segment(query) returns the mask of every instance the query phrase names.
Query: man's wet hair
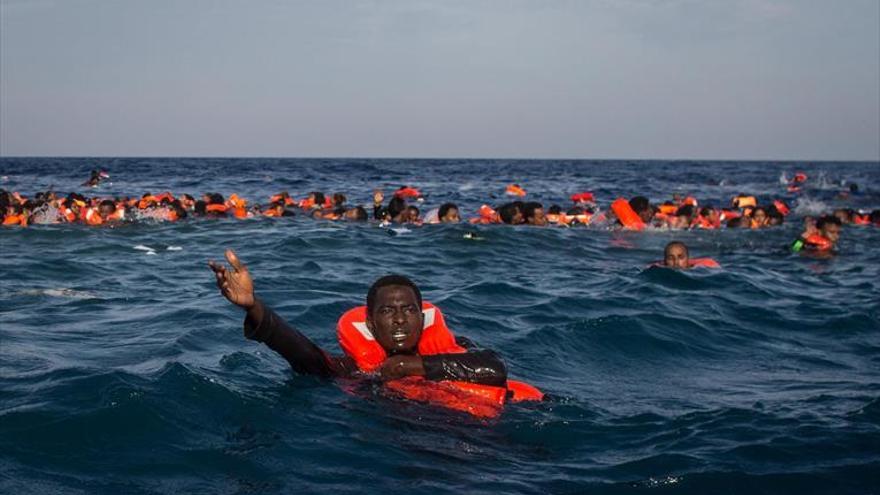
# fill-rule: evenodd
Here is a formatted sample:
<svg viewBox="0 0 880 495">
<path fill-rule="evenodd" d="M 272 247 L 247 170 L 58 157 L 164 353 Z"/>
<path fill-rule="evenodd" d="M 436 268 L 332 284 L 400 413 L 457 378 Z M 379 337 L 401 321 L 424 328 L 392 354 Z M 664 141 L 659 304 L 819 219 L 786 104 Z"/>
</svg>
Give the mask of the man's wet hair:
<svg viewBox="0 0 880 495">
<path fill-rule="evenodd" d="M 873 210 L 870 214 L 869 218 L 872 223 L 880 223 L 880 209 L 876 210 Z"/>
<path fill-rule="evenodd" d="M 99 203 L 99 208 L 101 207 L 108 206 L 106 207 L 111 207 L 114 212 L 116 209 L 116 205 L 113 200 L 107 199 L 105 199 Z"/>
<path fill-rule="evenodd" d="M 447 214 L 450 209 L 458 209 L 457 205 L 453 203 L 444 203 L 439 207 L 438 212 L 438 218 L 442 218 Z"/>
<path fill-rule="evenodd" d="M 704 217 L 707 217 L 711 215 L 714 210 L 712 207 L 706 206 L 704 207 L 703 207 L 699 210 L 699 214 Z"/>
<path fill-rule="evenodd" d="M 842 226 L 840 219 L 833 215 L 826 215 L 819 218 L 816 222 L 816 228 L 821 230 L 821 229 L 830 224 L 834 224 L 838 226 Z"/>
<path fill-rule="evenodd" d="M 561 208 L 559 205 L 555 204 L 551 205 L 548 209 L 548 214 L 557 215 L 561 214 Z"/>
<path fill-rule="evenodd" d="M 689 218 L 694 215 L 694 205 L 684 205 L 677 209 L 675 216 L 685 216 Z"/>
<path fill-rule="evenodd" d="M 635 196 L 629 200 L 629 205 L 637 214 L 650 209 L 650 202 L 647 197 L 641 196 Z"/>
<path fill-rule="evenodd" d="M 523 216 L 526 218 L 534 218 L 536 210 L 544 208 L 542 204 L 538 202 L 528 202 L 523 204 Z"/>
<path fill-rule="evenodd" d="M 361 206 L 357 206 L 352 209 L 355 211 L 354 221 L 367 221 L 368 219 L 368 215 L 365 209 Z"/>
<path fill-rule="evenodd" d="M 375 281 L 369 289 L 367 295 L 366 305 L 367 309 L 367 316 L 371 315 L 375 305 L 375 301 L 379 290 L 385 287 L 394 286 L 398 286 L 409 287 L 413 292 L 416 298 L 420 310 L 422 303 L 422 296 L 420 291 L 416 285 L 408 278 L 404 276 L 395 274 L 390 275 L 384 276 Z"/>
<path fill-rule="evenodd" d="M 332 202 L 335 206 L 339 206 L 343 205 L 346 201 L 347 200 L 346 196 L 342 193 L 334 193 L 332 198 Z"/>
<path fill-rule="evenodd" d="M 324 193 L 316 191 L 314 191 L 309 194 L 314 196 L 315 205 L 323 207 L 324 204 L 326 200 Z"/>
<path fill-rule="evenodd" d="M 394 197 L 389 201 L 387 209 L 388 213 L 391 218 L 395 218 L 402 212 L 406 209 L 406 204 L 405 200 L 399 197 Z"/>
<path fill-rule="evenodd" d="M 207 212 L 206 208 L 207 204 L 203 200 L 199 200 L 194 203 L 194 214 L 198 216 L 205 216 Z"/>
<path fill-rule="evenodd" d="M 221 194 L 217 193 L 209 193 L 208 195 L 210 202 L 210 204 L 222 204 L 226 203 L 224 198 Z"/>
<path fill-rule="evenodd" d="M 508 224 L 512 224 L 515 216 L 518 211 L 522 212 L 521 202 L 513 202 L 511 203 L 507 203 L 499 207 L 497 211 L 503 223 Z"/>
</svg>

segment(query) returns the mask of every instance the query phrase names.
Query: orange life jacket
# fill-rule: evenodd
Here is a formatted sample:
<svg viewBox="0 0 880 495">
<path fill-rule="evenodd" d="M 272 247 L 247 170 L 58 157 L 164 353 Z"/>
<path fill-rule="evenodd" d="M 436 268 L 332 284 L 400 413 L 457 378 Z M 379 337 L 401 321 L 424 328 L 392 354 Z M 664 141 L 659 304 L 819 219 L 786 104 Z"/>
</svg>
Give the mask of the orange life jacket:
<svg viewBox="0 0 880 495">
<path fill-rule="evenodd" d="M 773 200 L 773 204 L 778 212 L 784 216 L 787 216 L 790 212 L 790 210 L 788 206 L 782 201 L 778 200 Z"/>
<path fill-rule="evenodd" d="M 541 400 L 544 396 L 538 389 L 525 383 L 508 380 L 507 388 L 457 381 L 430 381 L 420 377 L 408 377 L 386 382 L 386 387 L 406 398 L 469 413 L 479 417 L 494 417 L 499 415 L 509 394 L 512 401 Z M 375 372 L 387 358 L 386 352 L 376 341 L 366 324 L 366 306 L 359 306 L 348 311 L 341 316 L 337 324 L 337 335 L 340 346 L 346 354 L 354 360 L 359 369 L 365 372 Z M 454 336 L 447 327 L 441 311 L 431 303 L 423 302 L 424 326 L 417 348 L 417 354 L 424 356 L 441 354 L 464 353 L 468 351 L 456 343 Z"/>
<path fill-rule="evenodd" d="M 485 224 L 500 223 L 500 219 L 497 213 L 494 209 L 489 206 L 484 204 L 480 208 L 478 211 L 479 217 L 471 219 L 469 223 L 480 224 Z"/>
<path fill-rule="evenodd" d="M 27 216 L 22 214 L 23 215 L 7 215 L 3 221 L 2 225 L 7 226 L 20 225 L 18 226 L 27 227 Z"/>
<path fill-rule="evenodd" d="M 419 190 L 415 188 L 410 187 L 406 187 L 395 191 L 394 196 L 402 198 L 417 198 L 421 196 L 421 194 Z"/>
<path fill-rule="evenodd" d="M 506 187 L 506 194 L 520 197 L 524 197 L 526 195 L 526 191 L 520 186 L 516 184 L 511 184 Z"/>
<path fill-rule="evenodd" d="M 228 209 L 226 205 L 222 204 L 210 204 L 206 206 L 206 210 L 207 212 L 218 213 L 226 213 Z"/>
<path fill-rule="evenodd" d="M 812 234 L 805 239 L 808 244 L 814 249 L 818 251 L 830 251 L 833 247 L 833 243 L 829 239 L 824 236 L 820 234 Z"/>
<path fill-rule="evenodd" d="M 646 225 L 639 216 L 632 208 L 627 200 L 623 198 L 618 198 L 612 203 L 611 208 L 625 229 L 640 230 L 644 229 Z"/>
<path fill-rule="evenodd" d="M 794 182 L 805 182 L 808 178 L 806 174 L 801 172 L 797 173 L 796 173 L 793 179 Z"/>
<path fill-rule="evenodd" d="M 144 209 L 148 208 L 151 204 L 156 203 L 157 201 L 156 197 L 150 195 L 143 198 L 138 201 L 138 208 L 140 209 Z"/>
<path fill-rule="evenodd" d="M 690 258 L 688 263 L 690 267 L 720 268 L 720 264 L 712 258 Z"/>
<path fill-rule="evenodd" d="M 853 216 L 853 223 L 857 225 L 870 225 L 871 223 L 870 219 L 870 215 L 864 214 L 866 215 L 860 214 L 856 214 L 854 215 Z"/>
<path fill-rule="evenodd" d="M 569 198 L 575 203 L 582 202 L 595 202 L 593 193 L 589 192 L 582 192 L 574 194 Z"/>
<path fill-rule="evenodd" d="M 714 221 L 707 217 L 701 216 L 703 215 L 698 215 L 695 220 L 692 226 L 704 229 L 715 229 L 720 228 L 720 216 L 718 221 Z"/>
<path fill-rule="evenodd" d="M 89 225 L 95 226 L 96 225 L 100 225 L 104 223 L 104 219 L 100 215 L 95 207 L 90 207 L 85 210 L 83 218 L 84 222 Z"/>
<path fill-rule="evenodd" d="M 733 203 L 737 208 L 756 207 L 757 203 L 755 196 L 738 196 L 733 199 Z"/>
<path fill-rule="evenodd" d="M 659 213 L 666 215 L 674 215 L 678 209 L 678 205 L 668 204 L 663 204 L 658 207 L 659 209 Z"/>
</svg>

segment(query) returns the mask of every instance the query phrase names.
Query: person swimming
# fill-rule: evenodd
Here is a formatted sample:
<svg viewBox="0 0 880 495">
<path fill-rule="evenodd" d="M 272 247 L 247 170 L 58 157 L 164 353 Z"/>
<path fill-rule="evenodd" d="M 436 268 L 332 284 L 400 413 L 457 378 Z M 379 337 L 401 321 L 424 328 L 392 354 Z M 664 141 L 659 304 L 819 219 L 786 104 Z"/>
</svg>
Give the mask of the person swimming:
<svg viewBox="0 0 880 495">
<path fill-rule="evenodd" d="M 791 245 L 790 250 L 795 253 L 805 252 L 822 255 L 830 255 L 839 240 L 842 223 L 840 219 L 833 215 L 826 215 L 814 221 L 809 217 L 805 218 L 805 231 Z"/>
<path fill-rule="evenodd" d="M 101 170 L 93 169 L 90 174 L 90 178 L 82 184 L 82 186 L 93 187 L 97 187 L 103 178 L 109 178 L 109 175 L 105 171 Z"/>
<path fill-rule="evenodd" d="M 431 322 L 426 321 L 426 309 L 437 309 L 423 301 L 419 288 L 409 279 L 400 275 L 388 275 L 375 280 L 367 293 L 366 306 L 349 311 L 340 319 L 338 331 L 345 356 L 334 356 L 320 348 L 256 297 L 252 278 L 248 269 L 232 249 L 224 253 L 229 266 L 208 261 L 221 294 L 230 302 L 246 311 L 244 330 L 246 338 L 263 343 L 283 357 L 297 373 L 329 378 L 377 377 L 392 389 L 405 390 L 410 386 L 426 385 L 423 390 L 432 390 L 431 385 L 423 382 L 449 382 L 463 390 L 503 390 L 502 403 L 509 390 L 507 370 L 503 361 L 492 350 L 476 350 L 466 339 L 456 338 L 446 330 L 440 314 L 431 311 Z M 529 386 L 533 391 L 530 396 L 534 399 L 542 396 L 538 390 Z M 426 398 L 418 394 L 411 396 L 404 392 L 404 396 Z"/>
<path fill-rule="evenodd" d="M 687 270 L 695 267 L 720 268 L 720 265 L 714 260 L 710 258 L 690 258 L 688 247 L 682 241 L 672 241 L 667 244 L 664 250 L 664 259 L 651 265 L 673 269 Z"/>
</svg>

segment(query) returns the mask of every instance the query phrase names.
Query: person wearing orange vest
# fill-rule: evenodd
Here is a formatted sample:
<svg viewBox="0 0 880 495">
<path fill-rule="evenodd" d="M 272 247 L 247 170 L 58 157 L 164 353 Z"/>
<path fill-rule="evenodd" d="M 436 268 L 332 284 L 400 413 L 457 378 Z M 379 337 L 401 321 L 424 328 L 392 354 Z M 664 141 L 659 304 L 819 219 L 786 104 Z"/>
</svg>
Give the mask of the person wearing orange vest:
<svg viewBox="0 0 880 495">
<path fill-rule="evenodd" d="M 329 378 L 376 375 L 389 389 L 406 390 L 405 397 L 419 400 L 421 392 L 434 390 L 438 383 L 454 383 L 459 393 L 472 387 L 502 391 L 501 404 L 509 390 L 506 365 L 492 350 L 467 350 L 466 340 L 455 337 L 444 328 L 438 330 L 437 325 L 428 325 L 423 310 L 434 307 L 423 301 L 418 287 L 407 278 L 399 275 L 389 275 L 376 280 L 368 291 L 365 307 L 352 309 L 341 318 L 339 323 L 340 343 L 347 354 L 335 357 L 320 348 L 273 311 L 255 296 L 252 279 L 247 268 L 232 250 L 226 250 L 225 257 L 232 269 L 212 261 L 208 263 L 215 275 L 218 288 L 226 299 L 245 310 L 244 332 L 246 337 L 265 344 L 285 358 L 295 372 Z M 521 400 L 539 400 L 544 396 L 536 388 L 514 381 L 528 390 Z M 373 357 L 364 357 L 351 348 L 351 340 L 360 340 L 370 346 L 359 350 Z M 424 349 L 425 338 L 431 338 L 434 349 Z M 446 331 L 438 339 L 427 334 L 432 331 Z M 467 404 L 459 404 L 452 409 L 467 410 Z"/>
<path fill-rule="evenodd" d="M 791 246 L 792 252 L 798 253 L 804 251 L 826 256 L 831 254 L 839 239 L 842 224 L 839 218 L 832 215 L 827 215 L 820 218 L 813 224 L 813 219 L 809 217 L 805 219 L 805 230 L 798 239 L 793 242 Z"/>
<path fill-rule="evenodd" d="M 721 266 L 714 260 L 710 258 L 690 258 L 689 254 L 689 250 L 683 242 L 677 241 L 672 241 L 667 244 L 664 250 L 664 258 L 662 262 L 655 263 L 650 266 L 659 266 L 668 268 L 685 270 L 696 267 L 717 268 Z"/>
</svg>

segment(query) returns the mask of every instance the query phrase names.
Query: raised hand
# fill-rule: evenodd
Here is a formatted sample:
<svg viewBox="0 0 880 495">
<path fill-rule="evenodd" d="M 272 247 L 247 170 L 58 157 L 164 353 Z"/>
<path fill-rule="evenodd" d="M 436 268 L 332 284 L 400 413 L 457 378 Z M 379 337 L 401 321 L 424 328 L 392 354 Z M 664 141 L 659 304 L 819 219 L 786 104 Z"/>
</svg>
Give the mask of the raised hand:
<svg viewBox="0 0 880 495">
<path fill-rule="evenodd" d="M 213 271 L 217 281 L 217 285 L 224 297 L 234 304 L 246 310 L 252 309 L 256 302 L 252 280 L 247 268 L 239 259 L 233 250 L 227 249 L 225 252 L 226 261 L 231 265 L 231 270 L 227 269 L 225 265 L 213 261 L 209 261 L 209 266 Z"/>
</svg>

